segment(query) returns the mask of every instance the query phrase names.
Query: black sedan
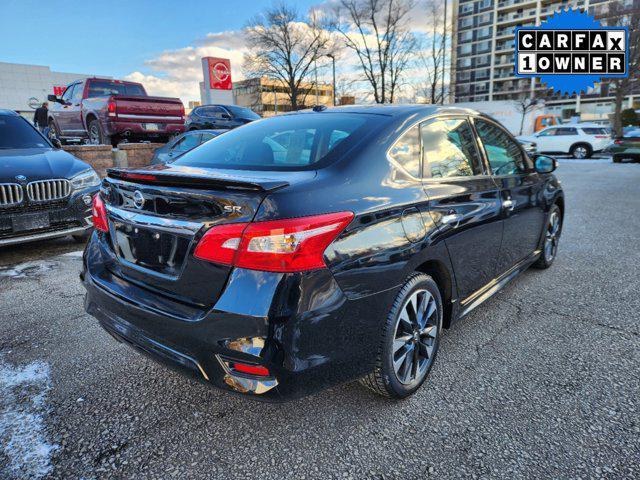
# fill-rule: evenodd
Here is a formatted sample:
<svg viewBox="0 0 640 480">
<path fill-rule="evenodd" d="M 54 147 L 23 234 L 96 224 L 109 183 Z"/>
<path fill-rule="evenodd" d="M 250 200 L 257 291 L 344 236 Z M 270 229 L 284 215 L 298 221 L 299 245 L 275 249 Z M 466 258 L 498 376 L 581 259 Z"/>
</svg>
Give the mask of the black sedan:
<svg viewBox="0 0 640 480">
<path fill-rule="evenodd" d="M 216 129 L 232 129 L 262 118 L 249 108 L 233 105 L 205 105 L 194 108 L 188 115 L 185 124 L 187 130 Z"/>
<path fill-rule="evenodd" d="M 82 277 L 87 291 L 86 308 L 112 336 L 219 389 L 277 402 L 357 378 L 381 396 L 400 398 L 413 394 L 425 381 L 438 351 L 442 331 L 490 297 L 530 266 L 549 268 L 556 257 L 565 208 L 563 190 L 553 174 L 556 160 L 542 155 L 531 159 L 507 130 L 487 116 L 466 109 L 425 106 L 326 107 L 274 117 L 229 132 L 185 154 L 171 164 L 131 170 L 112 170 L 94 203 L 94 232 L 85 250 Z"/>
<path fill-rule="evenodd" d="M 77 241 L 84 241 L 92 226 L 91 217 L 92 196 L 97 192 L 100 180 L 95 171 L 88 165 L 54 145 L 25 119 L 12 111 L 0 110 L 0 246 L 72 235 Z"/>
<path fill-rule="evenodd" d="M 156 150 L 151 160 L 151 164 L 158 164 L 171 163 L 181 155 L 227 131 L 228 130 L 193 130 L 182 134 Z"/>
</svg>

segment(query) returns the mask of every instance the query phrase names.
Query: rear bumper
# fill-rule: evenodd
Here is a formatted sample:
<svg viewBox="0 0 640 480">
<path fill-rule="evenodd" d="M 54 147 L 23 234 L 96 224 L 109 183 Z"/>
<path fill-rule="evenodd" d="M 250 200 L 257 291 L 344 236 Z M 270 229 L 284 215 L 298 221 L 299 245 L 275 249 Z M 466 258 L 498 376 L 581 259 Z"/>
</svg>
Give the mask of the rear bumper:
<svg viewBox="0 0 640 480">
<path fill-rule="evenodd" d="M 127 133 L 133 136 L 140 137 L 155 137 L 179 134 L 185 132 L 185 127 L 183 122 L 179 120 L 169 123 L 158 120 L 154 121 L 153 119 L 145 120 L 111 120 L 106 122 L 107 135 L 118 135 Z M 148 124 L 155 124 L 159 128 L 156 130 L 150 130 L 144 126 Z"/>
<path fill-rule="evenodd" d="M 172 304 L 170 299 L 154 295 L 148 291 L 102 270 L 101 249 L 95 232 L 85 251 L 82 278 L 86 291 L 85 310 L 98 319 L 102 327 L 113 336 L 160 362 L 214 387 L 265 401 L 278 402 L 297 398 L 336 384 L 363 376 L 373 368 L 384 315 L 379 315 L 381 304 L 386 302 L 386 296 L 376 295 L 359 300 L 347 300 L 328 271 L 317 271 L 304 274 L 263 274 L 257 283 L 254 274 L 238 268 L 233 271 L 222 294 L 212 307 L 199 311 L 195 308 Z M 268 367 L 271 376 L 261 377 L 239 374 L 228 368 L 232 361 L 255 364 Z"/>
</svg>

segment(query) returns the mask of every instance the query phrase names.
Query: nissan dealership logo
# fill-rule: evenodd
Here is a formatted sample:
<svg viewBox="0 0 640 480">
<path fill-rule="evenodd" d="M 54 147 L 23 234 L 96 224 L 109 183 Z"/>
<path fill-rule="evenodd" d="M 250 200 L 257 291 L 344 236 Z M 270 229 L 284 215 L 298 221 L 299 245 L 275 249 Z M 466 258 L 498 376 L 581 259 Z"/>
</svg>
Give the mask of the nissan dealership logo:
<svg viewBox="0 0 640 480">
<path fill-rule="evenodd" d="M 29 107 L 35 110 L 36 109 L 41 105 L 41 103 L 39 99 L 35 97 L 30 97 L 27 103 Z"/>
<path fill-rule="evenodd" d="M 213 65 L 212 70 L 214 75 L 217 80 L 221 82 L 225 82 L 229 79 L 230 75 L 230 71 L 224 63 L 219 62 Z"/>
</svg>

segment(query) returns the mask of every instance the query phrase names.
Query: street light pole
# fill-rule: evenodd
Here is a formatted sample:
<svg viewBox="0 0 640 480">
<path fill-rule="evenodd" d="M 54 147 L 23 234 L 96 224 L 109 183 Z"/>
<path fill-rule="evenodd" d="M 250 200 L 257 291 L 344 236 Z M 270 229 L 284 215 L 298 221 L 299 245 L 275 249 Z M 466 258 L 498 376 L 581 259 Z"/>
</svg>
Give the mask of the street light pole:
<svg viewBox="0 0 640 480">
<path fill-rule="evenodd" d="M 336 100 L 336 77 L 335 60 L 335 56 L 332 54 L 327 54 L 326 56 L 332 59 L 332 63 L 333 83 L 333 103 L 335 107 L 337 105 Z"/>
</svg>

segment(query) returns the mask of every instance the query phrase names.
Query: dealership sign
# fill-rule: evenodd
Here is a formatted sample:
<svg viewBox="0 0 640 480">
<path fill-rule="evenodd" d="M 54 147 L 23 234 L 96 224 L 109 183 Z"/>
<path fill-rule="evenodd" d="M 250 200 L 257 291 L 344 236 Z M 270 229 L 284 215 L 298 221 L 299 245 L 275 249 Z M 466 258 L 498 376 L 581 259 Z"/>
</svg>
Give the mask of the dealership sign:
<svg viewBox="0 0 640 480">
<path fill-rule="evenodd" d="M 517 77 L 539 77 L 547 86 L 564 94 L 582 93 L 604 78 L 626 77 L 628 73 L 628 32 L 626 27 L 603 27 L 591 16 L 584 12 L 573 10 L 568 10 L 555 14 L 539 27 L 518 27 L 515 32 L 516 44 L 515 64 Z"/>
<path fill-rule="evenodd" d="M 231 68 L 229 59 L 211 57 L 207 57 L 203 59 L 206 63 L 207 67 L 207 72 L 209 80 L 209 88 L 216 90 L 232 90 Z"/>
</svg>

